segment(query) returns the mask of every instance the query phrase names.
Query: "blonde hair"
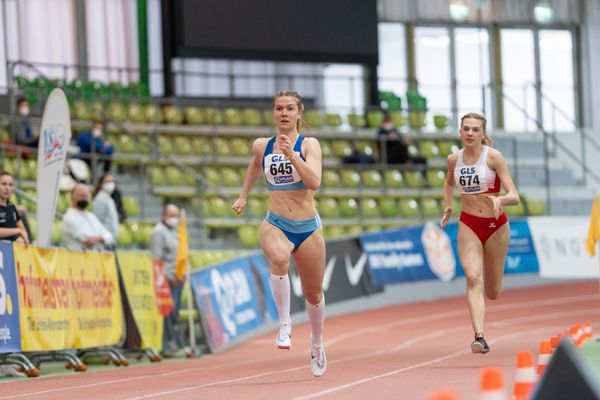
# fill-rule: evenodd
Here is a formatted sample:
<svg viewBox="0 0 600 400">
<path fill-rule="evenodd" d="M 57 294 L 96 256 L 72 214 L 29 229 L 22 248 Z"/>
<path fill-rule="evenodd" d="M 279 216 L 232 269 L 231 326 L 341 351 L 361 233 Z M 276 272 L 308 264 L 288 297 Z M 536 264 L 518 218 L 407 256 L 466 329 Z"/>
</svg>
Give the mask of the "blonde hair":
<svg viewBox="0 0 600 400">
<path fill-rule="evenodd" d="M 461 130 L 465 119 L 475 119 L 481 121 L 483 130 L 483 133 L 482 144 L 490 146 L 493 146 L 494 142 L 494 141 L 490 136 L 488 133 L 486 128 L 487 122 L 486 118 L 482 115 L 477 113 L 472 112 L 464 115 L 461 119 Z"/>
<path fill-rule="evenodd" d="M 275 102 L 278 98 L 283 97 L 290 97 L 295 99 L 298 109 L 301 114 L 300 118 L 297 121 L 296 127 L 299 133 L 303 128 L 308 128 L 309 126 L 302 117 L 304 110 L 304 105 L 301 97 L 297 91 L 289 90 L 283 90 L 277 92 L 274 97 L 273 102 L 273 107 L 275 106 Z"/>
</svg>

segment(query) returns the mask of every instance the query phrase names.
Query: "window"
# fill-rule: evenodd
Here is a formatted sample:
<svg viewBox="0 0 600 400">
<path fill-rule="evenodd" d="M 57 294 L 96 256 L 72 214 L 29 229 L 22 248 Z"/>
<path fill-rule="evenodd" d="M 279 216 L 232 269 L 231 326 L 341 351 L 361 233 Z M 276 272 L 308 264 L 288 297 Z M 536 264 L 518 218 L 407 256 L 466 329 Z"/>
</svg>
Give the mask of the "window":
<svg viewBox="0 0 600 400">
<path fill-rule="evenodd" d="M 404 25 L 399 23 L 380 23 L 378 27 L 379 49 L 378 83 L 379 91 L 388 91 L 393 92 L 398 96 L 404 98 L 406 91 L 408 87 L 407 82 L 406 57 L 405 30 Z M 402 108 L 406 108 L 406 103 L 404 103 Z"/>
</svg>

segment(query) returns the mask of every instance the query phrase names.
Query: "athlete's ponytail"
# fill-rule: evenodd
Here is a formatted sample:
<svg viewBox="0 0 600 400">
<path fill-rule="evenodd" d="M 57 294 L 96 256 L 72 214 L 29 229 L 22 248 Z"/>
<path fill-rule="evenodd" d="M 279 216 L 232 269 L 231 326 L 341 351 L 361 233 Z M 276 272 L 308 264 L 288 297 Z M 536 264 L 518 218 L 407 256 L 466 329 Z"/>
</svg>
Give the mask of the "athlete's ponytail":
<svg viewBox="0 0 600 400">
<path fill-rule="evenodd" d="M 487 122 L 486 118 L 482 115 L 477 113 L 472 112 L 464 115 L 461 119 L 461 129 L 465 119 L 470 118 L 475 119 L 481 121 L 482 125 L 483 133 L 482 144 L 490 146 L 493 146 L 494 142 L 494 141 L 490 136 L 487 131 L 486 126 Z"/>
</svg>

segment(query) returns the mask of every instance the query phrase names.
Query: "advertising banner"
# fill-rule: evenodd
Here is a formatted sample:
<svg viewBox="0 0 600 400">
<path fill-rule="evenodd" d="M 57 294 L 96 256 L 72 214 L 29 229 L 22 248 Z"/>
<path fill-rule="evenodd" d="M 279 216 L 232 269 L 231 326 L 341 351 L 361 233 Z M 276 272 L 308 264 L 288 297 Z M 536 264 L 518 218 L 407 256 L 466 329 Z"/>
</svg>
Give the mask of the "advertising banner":
<svg viewBox="0 0 600 400">
<path fill-rule="evenodd" d="M 46 249 L 14 243 L 13 247 L 19 296 L 22 351 L 45 351 L 75 348 L 90 348 L 117 344 L 123 335 L 123 316 L 116 264 L 113 253 L 80 252 L 68 251 L 64 249 Z"/>
<path fill-rule="evenodd" d="M 373 284 L 378 285 L 434 279 L 439 279 L 443 281 L 448 281 L 454 278 L 456 266 L 455 260 L 450 239 L 447 233 L 438 226 L 431 222 L 423 226 L 409 227 L 391 231 L 376 232 L 359 236 L 360 243 L 366 254 Z"/>
<path fill-rule="evenodd" d="M 330 304 L 345 300 L 361 297 L 382 291 L 384 287 L 373 285 L 367 263 L 367 254 L 363 251 L 357 238 L 326 241 L 326 261 L 323 288 L 325 293 L 326 303 Z M 292 262 L 289 272 L 293 295 L 291 306 L 291 313 L 306 309 L 300 280 L 295 263 Z"/>
<path fill-rule="evenodd" d="M 20 318 L 19 313 L 19 301 L 13 253 L 12 243 L 7 241 L 0 241 L 0 353 L 21 352 Z"/>
<path fill-rule="evenodd" d="M 586 251 L 586 240 L 588 232 L 589 222 L 589 217 L 533 217 L 528 219 L 532 237 L 537 252 L 541 278 L 599 278 L 600 265 L 597 257 L 590 257 Z"/>
<path fill-rule="evenodd" d="M 71 137 L 70 112 L 68 103 L 64 92 L 56 87 L 50 94 L 47 99 L 43 115 L 38 146 L 38 169 L 36 187 L 37 202 L 36 200 L 37 234 L 36 244 L 42 247 L 49 247 L 51 243 L 51 232 L 56 211 L 59 188 L 59 179 L 62 173 Z"/>
<path fill-rule="evenodd" d="M 127 295 L 134 319 L 142 337 L 142 342 L 141 347 L 146 348 L 150 347 L 157 350 L 162 349 L 163 321 L 163 317 L 159 312 L 157 305 L 155 288 L 154 284 L 155 280 L 151 257 L 149 253 L 135 252 L 121 252 L 118 257 L 121 268 L 121 273 Z"/>
<path fill-rule="evenodd" d="M 215 351 L 246 333 L 250 332 L 263 324 L 265 315 L 272 316 L 272 312 L 267 305 L 273 301 L 271 291 L 264 290 L 265 285 L 253 271 L 251 264 L 251 256 L 226 262 L 206 269 L 192 271 L 191 276 L 192 287 L 200 313 L 205 334 L 211 351 Z M 257 261 L 255 257 L 254 264 L 258 265 Z"/>
<path fill-rule="evenodd" d="M 512 220 L 509 222 L 510 226 L 510 240 L 505 265 L 505 274 L 530 273 L 534 273 L 539 271 L 538 260 L 527 220 Z M 464 276 L 458 253 L 457 240 L 458 223 L 451 223 L 446 226 L 446 231 L 451 239 L 454 254 L 455 254 L 457 267 L 456 276 Z"/>
</svg>

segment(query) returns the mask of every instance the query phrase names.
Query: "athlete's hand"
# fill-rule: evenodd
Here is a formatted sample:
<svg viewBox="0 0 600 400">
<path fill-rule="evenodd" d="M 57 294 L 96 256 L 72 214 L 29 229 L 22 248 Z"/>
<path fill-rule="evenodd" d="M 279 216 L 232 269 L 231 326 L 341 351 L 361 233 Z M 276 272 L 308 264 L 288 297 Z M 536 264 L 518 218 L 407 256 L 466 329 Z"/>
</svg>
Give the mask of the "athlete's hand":
<svg viewBox="0 0 600 400">
<path fill-rule="evenodd" d="M 238 215 L 244 211 L 246 204 L 246 199 L 242 198 L 238 198 L 233 204 L 232 206 L 232 210 L 236 212 Z"/>
<path fill-rule="evenodd" d="M 285 158 L 289 158 L 294 154 L 293 152 L 292 145 L 291 141 L 289 137 L 281 134 L 277 136 L 276 141 L 280 150 L 287 157 Z"/>
<path fill-rule="evenodd" d="M 499 198 L 499 197 L 488 195 L 487 196 L 490 200 L 492 202 L 495 220 L 499 218 L 503 211 L 501 202 Z"/>
<path fill-rule="evenodd" d="M 444 229 L 448 222 L 450 218 L 452 213 L 452 209 L 450 208 L 448 208 L 444 210 L 442 217 L 440 221 L 441 228 Z"/>
</svg>

